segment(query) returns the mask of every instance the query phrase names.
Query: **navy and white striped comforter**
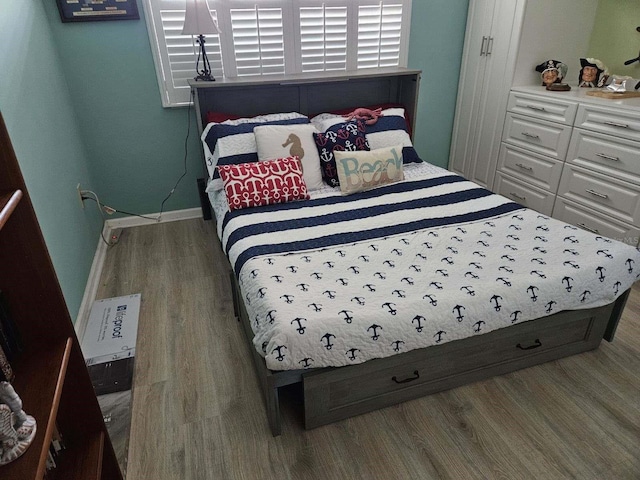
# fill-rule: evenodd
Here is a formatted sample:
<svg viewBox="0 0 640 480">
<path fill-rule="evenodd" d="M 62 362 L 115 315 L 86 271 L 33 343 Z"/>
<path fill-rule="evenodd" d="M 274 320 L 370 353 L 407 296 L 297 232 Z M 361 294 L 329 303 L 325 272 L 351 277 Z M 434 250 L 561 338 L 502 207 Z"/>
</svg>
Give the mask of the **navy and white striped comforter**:
<svg viewBox="0 0 640 480">
<path fill-rule="evenodd" d="M 525 208 L 444 170 L 426 169 L 426 175 L 412 175 L 405 181 L 352 196 L 325 194 L 311 200 L 229 212 L 220 218 L 222 246 L 236 272 L 254 333 L 254 345 L 265 357 L 268 368 L 278 370 L 349 365 L 488 332 L 564 310 L 590 308 L 611 303 L 640 276 L 640 253 L 633 247 L 588 233 Z"/>
</svg>

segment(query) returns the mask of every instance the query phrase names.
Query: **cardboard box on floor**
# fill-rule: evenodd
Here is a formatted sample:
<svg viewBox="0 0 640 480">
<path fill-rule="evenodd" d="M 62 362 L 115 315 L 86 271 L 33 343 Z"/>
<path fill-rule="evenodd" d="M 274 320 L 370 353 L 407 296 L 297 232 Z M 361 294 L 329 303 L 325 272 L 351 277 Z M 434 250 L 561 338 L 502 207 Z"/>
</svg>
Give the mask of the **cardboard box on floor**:
<svg viewBox="0 0 640 480">
<path fill-rule="evenodd" d="M 133 370 L 141 294 L 130 295 L 94 301 L 82 342 L 82 349 L 96 394 L 100 395 L 131 389 Z"/>
</svg>

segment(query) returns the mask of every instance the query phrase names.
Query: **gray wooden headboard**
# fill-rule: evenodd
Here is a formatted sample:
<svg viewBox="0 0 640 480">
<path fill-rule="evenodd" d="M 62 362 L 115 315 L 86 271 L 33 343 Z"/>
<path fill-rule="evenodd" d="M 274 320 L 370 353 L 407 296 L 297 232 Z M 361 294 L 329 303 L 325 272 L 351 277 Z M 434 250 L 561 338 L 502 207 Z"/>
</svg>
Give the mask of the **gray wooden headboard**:
<svg viewBox="0 0 640 480">
<path fill-rule="evenodd" d="M 242 116 L 251 116 L 269 113 L 295 112 L 310 115 L 338 109 L 385 103 L 400 103 L 405 106 L 411 125 L 414 126 L 417 105 L 420 71 L 400 68 L 389 68 L 385 69 L 369 69 L 356 72 L 327 72 L 282 76 L 265 76 L 258 80 L 242 78 L 218 80 L 214 82 L 188 81 L 195 94 L 195 105 L 200 133 L 206 125 L 206 114 L 210 111 L 227 113 Z"/>
<path fill-rule="evenodd" d="M 384 69 L 367 69 L 355 72 L 322 72 L 282 76 L 265 76 L 258 79 L 239 78 L 218 80 L 213 82 L 189 81 L 193 92 L 199 132 L 201 134 L 207 122 L 207 112 L 227 113 L 244 117 L 270 113 L 297 112 L 307 115 L 312 115 L 333 110 L 352 108 L 388 103 L 398 103 L 404 105 L 409 122 L 414 131 L 421 71 L 402 68 L 386 68 Z M 204 211 L 208 206 L 208 200 L 201 196 Z M 200 191 L 205 180 L 199 180 Z"/>
</svg>

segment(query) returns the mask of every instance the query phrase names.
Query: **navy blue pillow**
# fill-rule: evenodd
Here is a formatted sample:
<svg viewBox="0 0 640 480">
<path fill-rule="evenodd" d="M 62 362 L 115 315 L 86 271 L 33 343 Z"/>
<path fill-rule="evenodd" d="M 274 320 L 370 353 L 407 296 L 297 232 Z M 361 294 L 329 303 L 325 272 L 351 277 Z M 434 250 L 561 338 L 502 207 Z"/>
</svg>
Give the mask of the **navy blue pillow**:
<svg viewBox="0 0 640 480">
<path fill-rule="evenodd" d="M 370 150 L 365 134 L 365 123 L 359 120 L 336 124 L 330 127 L 323 133 L 314 133 L 314 140 L 319 153 L 321 170 L 324 181 L 329 185 L 335 187 L 339 186 L 339 182 L 334 154 L 334 150 L 348 151 L 365 150 Z"/>
</svg>

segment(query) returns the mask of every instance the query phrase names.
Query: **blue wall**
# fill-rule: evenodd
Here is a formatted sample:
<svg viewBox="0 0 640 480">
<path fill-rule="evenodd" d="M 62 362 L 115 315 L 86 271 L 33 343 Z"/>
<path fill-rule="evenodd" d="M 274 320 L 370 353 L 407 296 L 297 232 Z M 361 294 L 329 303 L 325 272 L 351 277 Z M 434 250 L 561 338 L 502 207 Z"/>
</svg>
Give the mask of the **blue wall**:
<svg viewBox="0 0 640 480">
<path fill-rule="evenodd" d="M 87 155 L 79 133 L 79 126 L 51 31 L 41 0 L 0 2 L 0 107 L 56 271 L 72 318 L 77 315 L 102 226 L 97 211 L 90 208 L 82 209 L 79 204 L 76 188 L 77 183 L 88 186 L 92 184 Z"/>
<path fill-rule="evenodd" d="M 458 82 L 466 25 L 467 12 L 469 0 L 413 0 L 412 20 L 408 67 L 422 70 L 417 125 L 414 135 L 415 146 L 422 159 L 436 165 L 446 168 L 448 163 L 450 145 L 457 95 Z"/>
<path fill-rule="evenodd" d="M 42 0 L 45 4 L 55 42 L 59 47 L 62 67 L 72 88 L 72 102 L 80 124 L 80 132 L 91 160 L 91 170 L 95 182 L 94 187 L 104 203 L 121 210 L 139 213 L 159 213 L 161 203 L 184 170 L 184 140 L 187 129 L 187 108 L 162 108 L 161 100 L 142 5 L 138 4 L 141 20 L 73 23 L 61 23 L 55 0 Z M 200 206 L 195 179 L 203 176 L 203 166 L 195 118 L 192 111 L 192 125 L 187 163 L 188 175 L 165 206 L 165 210 L 175 210 Z"/>
</svg>

